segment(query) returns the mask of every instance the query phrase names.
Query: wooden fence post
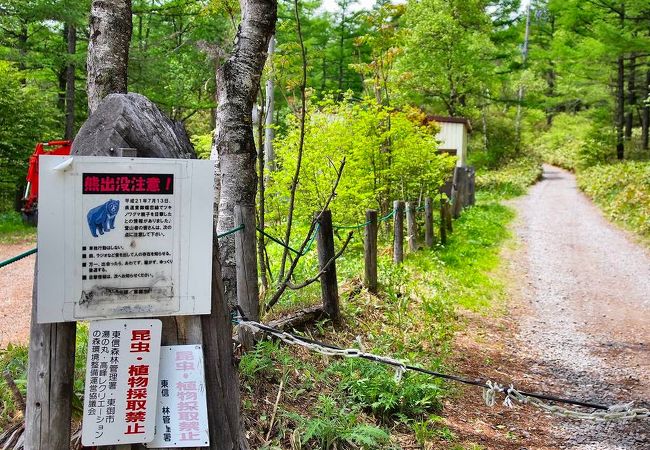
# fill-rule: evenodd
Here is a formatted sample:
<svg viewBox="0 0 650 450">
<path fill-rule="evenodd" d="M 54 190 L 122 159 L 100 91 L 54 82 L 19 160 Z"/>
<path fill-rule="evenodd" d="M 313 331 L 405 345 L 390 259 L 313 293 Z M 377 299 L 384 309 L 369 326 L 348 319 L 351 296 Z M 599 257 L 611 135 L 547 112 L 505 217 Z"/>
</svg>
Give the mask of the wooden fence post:
<svg viewBox="0 0 650 450">
<path fill-rule="evenodd" d="M 468 204 L 471 205 L 475 205 L 475 178 L 476 172 L 474 167 L 470 165 L 469 169 L 468 184 L 469 189 L 469 193 Z"/>
<path fill-rule="evenodd" d="M 445 222 L 446 228 L 449 234 L 453 232 L 453 223 L 452 219 L 451 206 L 449 202 L 445 200 Z"/>
<path fill-rule="evenodd" d="M 425 214 L 425 245 L 431 249 L 435 244 L 435 239 L 433 217 L 433 206 L 432 199 L 428 196 L 425 200 L 424 210 Z"/>
<path fill-rule="evenodd" d="M 454 179 L 453 184 L 454 188 L 452 194 L 452 214 L 455 219 L 459 218 L 463 207 L 465 203 L 465 196 L 466 172 L 464 167 L 456 167 L 454 171 Z"/>
<path fill-rule="evenodd" d="M 32 450 L 65 449 L 70 448 L 72 400 L 74 381 L 74 370 L 76 322 L 37 324 L 37 271 L 38 265 L 36 261 L 34 273 L 30 335 L 28 358 L 28 369 L 24 448 Z"/>
<path fill-rule="evenodd" d="M 417 234 L 416 211 L 416 206 L 414 202 L 406 202 L 407 233 L 407 237 L 409 252 L 413 252 L 417 251 Z"/>
<path fill-rule="evenodd" d="M 224 289 L 221 271 L 218 242 L 214 238 L 212 264 L 211 314 L 200 316 L 202 330 L 206 394 L 210 443 L 210 449 L 218 450 L 247 448 L 244 433 L 241 429 L 239 381 L 233 355 L 232 334 L 232 326 L 230 312 L 224 294 Z"/>
<path fill-rule="evenodd" d="M 259 302 L 258 279 L 256 247 L 256 220 L 255 211 L 253 206 L 234 205 L 234 222 L 235 228 L 244 225 L 243 229 L 235 233 L 235 254 L 237 289 L 237 302 L 248 319 L 259 322 Z M 238 334 L 240 342 L 245 350 L 253 349 L 254 337 L 249 328 L 239 327 Z M 246 245 L 252 243 L 254 245 Z"/>
<path fill-rule="evenodd" d="M 364 252 L 365 272 L 364 281 L 365 285 L 370 292 L 377 293 L 377 243 L 378 225 L 377 218 L 378 214 L 376 210 L 366 210 L 366 222 L 364 238 Z"/>
<path fill-rule="evenodd" d="M 447 234 L 446 211 L 446 200 L 441 197 L 440 204 L 440 220 L 439 229 L 441 244 L 446 246 L 447 240 Z"/>
<path fill-rule="evenodd" d="M 401 263 L 403 260 L 403 238 L 404 206 L 404 201 L 395 200 L 394 203 L 394 246 L 393 259 L 395 263 Z"/>
<path fill-rule="evenodd" d="M 336 272 L 336 264 L 333 260 L 335 255 L 333 234 L 332 217 L 330 210 L 326 210 L 321 213 L 315 213 L 317 217 L 320 214 L 320 225 L 317 237 L 317 244 L 319 268 L 325 271 L 320 278 L 321 290 L 323 302 L 323 308 L 325 312 L 334 322 L 339 322 L 340 316 L 337 277 Z M 328 267 L 324 269 L 328 263 Z"/>
</svg>

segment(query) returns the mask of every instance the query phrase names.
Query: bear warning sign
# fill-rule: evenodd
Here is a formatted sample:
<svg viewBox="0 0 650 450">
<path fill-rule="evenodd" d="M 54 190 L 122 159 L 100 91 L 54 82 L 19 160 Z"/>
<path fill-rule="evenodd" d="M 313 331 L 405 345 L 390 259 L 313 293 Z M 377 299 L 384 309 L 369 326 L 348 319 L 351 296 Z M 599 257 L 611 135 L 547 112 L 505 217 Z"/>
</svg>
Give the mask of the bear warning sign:
<svg viewBox="0 0 650 450">
<path fill-rule="evenodd" d="M 118 318 L 209 313 L 214 174 L 212 161 L 139 158 L 130 158 L 43 156 L 40 161 L 39 227 L 38 236 L 38 323 L 105 318 Z"/>
</svg>

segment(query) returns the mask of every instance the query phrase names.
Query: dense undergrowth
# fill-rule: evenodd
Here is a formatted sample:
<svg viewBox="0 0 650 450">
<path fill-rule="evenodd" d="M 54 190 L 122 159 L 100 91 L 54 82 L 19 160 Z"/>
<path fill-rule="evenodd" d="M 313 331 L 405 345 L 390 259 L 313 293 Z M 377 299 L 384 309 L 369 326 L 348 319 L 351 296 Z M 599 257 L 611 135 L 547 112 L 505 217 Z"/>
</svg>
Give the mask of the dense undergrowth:
<svg viewBox="0 0 650 450">
<path fill-rule="evenodd" d="M 431 377 L 407 372 L 398 383 L 393 369 L 363 360 L 352 359 L 342 360 L 310 353 L 301 348 L 283 346 L 266 341 L 259 344 L 254 352 L 243 355 L 240 366 L 244 390 L 244 410 L 254 448 L 398 448 L 409 445 L 451 440 L 447 448 L 454 448 L 454 435 L 440 423 L 442 400 L 452 392 L 452 388 Z M 501 300 L 504 291 L 502 283 L 491 275 L 499 263 L 499 249 L 508 235 L 506 224 L 514 217 L 511 210 L 488 198 L 493 195 L 480 194 L 477 206 L 467 210 L 455 224 L 455 230 L 448 245 L 407 255 L 403 266 L 392 265 L 388 241 L 384 243 L 379 259 L 380 293 L 374 296 L 362 288 L 359 277 L 362 270 L 360 248 L 352 247 L 338 268 L 339 277 L 346 280 L 341 289 L 342 307 L 346 323 L 337 328 L 328 322 L 319 323 L 306 331 L 308 336 L 345 347 L 361 346 L 368 351 L 401 359 L 432 370 L 449 371 L 446 361 L 450 352 L 453 334 L 459 325 L 456 316 L 457 307 L 481 311 Z M 279 402 L 275 416 L 272 411 L 280 384 Z"/>
<path fill-rule="evenodd" d="M 610 219 L 639 235 L 646 244 L 650 244 L 650 161 L 629 161 L 614 164 L 593 166 L 577 173 L 578 184 L 582 190 L 594 200 Z"/>
<path fill-rule="evenodd" d="M 554 118 L 552 126 L 532 140 L 531 151 L 538 153 L 544 161 L 576 173 L 578 185 L 603 211 L 608 218 L 636 234 L 646 244 L 650 243 L 650 152 L 641 149 L 640 136 L 633 134 L 631 139 L 625 142 L 625 161 L 617 161 L 614 150 L 615 142 L 611 129 L 600 126 L 586 114 L 560 114 Z"/>
</svg>

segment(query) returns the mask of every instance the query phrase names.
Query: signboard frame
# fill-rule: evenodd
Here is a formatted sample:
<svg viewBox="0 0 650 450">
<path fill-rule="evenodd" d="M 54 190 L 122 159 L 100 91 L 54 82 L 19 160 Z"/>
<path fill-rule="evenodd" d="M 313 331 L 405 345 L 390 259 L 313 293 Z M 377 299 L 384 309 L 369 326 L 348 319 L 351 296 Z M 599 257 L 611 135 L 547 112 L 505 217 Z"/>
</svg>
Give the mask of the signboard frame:
<svg viewBox="0 0 650 450">
<path fill-rule="evenodd" d="M 210 309 L 212 257 L 214 186 L 214 162 L 206 160 L 69 156 L 44 156 L 40 158 L 39 226 L 38 237 L 38 300 L 37 317 L 38 323 L 48 323 L 96 319 L 209 314 Z M 166 195 L 172 202 L 172 225 L 173 244 L 169 258 L 171 266 L 166 287 L 155 292 L 151 286 L 138 289 L 123 290 L 119 295 L 113 293 L 120 286 L 111 279 L 99 290 L 94 302 L 87 301 L 87 280 L 82 280 L 88 269 L 82 260 L 92 254 L 88 242 L 114 241 L 117 233 L 123 233 L 124 243 L 115 255 L 127 252 L 137 255 L 138 238 L 127 238 L 125 227 L 126 199 L 161 198 Z M 132 177 L 137 182 L 137 175 L 152 175 L 164 174 L 173 176 L 173 193 L 161 191 L 157 194 L 135 192 L 137 186 L 131 185 L 134 192 L 114 191 L 110 192 L 84 193 L 84 175 L 118 174 Z M 92 194 L 100 204 L 106 199 L 119 201 L 118 212 L 105 224 L 93 229 L 88 200 Z M 99 244 L 97 248 L 111 248 Z"/>
</svg>

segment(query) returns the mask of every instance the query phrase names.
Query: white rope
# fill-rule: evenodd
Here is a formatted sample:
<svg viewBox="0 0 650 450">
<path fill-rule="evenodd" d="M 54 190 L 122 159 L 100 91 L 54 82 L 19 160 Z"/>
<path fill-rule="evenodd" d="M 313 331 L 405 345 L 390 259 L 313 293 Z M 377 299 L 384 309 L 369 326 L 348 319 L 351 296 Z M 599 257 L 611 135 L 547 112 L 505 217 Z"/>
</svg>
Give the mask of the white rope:
<svg viewBox="0 0 650 450">
<path fill-rule="evenodd" d="M 483 390 L 483 399 L 486 405 L 490 407 L 495 406 L 498 394 L 505 394 L 503 405 L 509 408 L 513 408 L 515 403 L 522 404 L 529 404 L 555 416 L 581 420 L 590 420 L 599 422 L 612 421 L 624 421 L 646 419 L 650 418 L 650 410 L 646 408 L 633 408 L 633 402 L 625 404 L 614 405 L 607 410 L 599 410 L 592 412 L 582 412 L 552 404 L 537 398 L 523 394 L 511 385 L 507 388 L 488 379 Z M 327 356 L 337 356 L 349 358 L 365 358 L 390 365 L 395 368 L 395 381 L 398 382 L 402 379 L 402 375 L 409 369 L 403 362 L 389 357 L 368 353 L 362 350 L 353 348 L 342 349 L 328 347 L 312 342 L 306 342 L 288 333 L 272 329 L 257 322 L 242 319 L 239 324 L 271 335 L 290 345 L 297 345 Z"/>
</svg>

